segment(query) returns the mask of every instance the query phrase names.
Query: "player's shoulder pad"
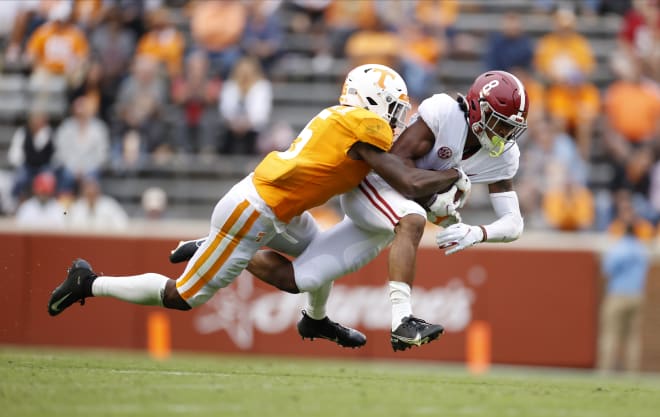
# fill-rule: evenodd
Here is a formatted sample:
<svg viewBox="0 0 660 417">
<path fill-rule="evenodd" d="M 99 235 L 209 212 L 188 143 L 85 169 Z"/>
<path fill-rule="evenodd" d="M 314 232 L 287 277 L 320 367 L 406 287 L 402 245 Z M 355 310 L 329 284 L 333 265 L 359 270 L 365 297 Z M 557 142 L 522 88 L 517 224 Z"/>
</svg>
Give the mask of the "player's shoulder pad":
<svg viewBox="0 0 660 417">
<path fill-rule="evenodd" d="M 359 108 L 360 112 L 351 112 L 354 116 L 360 118 L 354 131 L 359 141 L 365 142 L 387 151 L 391 148 L 393 141 L 393 132 L 390 126 L 383 118 L 368 110 Z"/>
</svg>

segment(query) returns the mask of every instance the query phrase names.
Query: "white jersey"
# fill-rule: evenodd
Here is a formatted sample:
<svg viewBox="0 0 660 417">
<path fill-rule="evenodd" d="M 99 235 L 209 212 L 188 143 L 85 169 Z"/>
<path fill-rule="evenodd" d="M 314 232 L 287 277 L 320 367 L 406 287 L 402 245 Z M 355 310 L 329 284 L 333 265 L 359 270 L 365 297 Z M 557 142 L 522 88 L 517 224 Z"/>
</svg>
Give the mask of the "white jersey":
<svg viewBox="0 0 660 417">
<path fill-rule="evenodd" d="M 342 195 L 341 203 L 346 216 L 341 223 L 319 234 L 293 263 L 297 286 L 302 291 L 310 291 L 358 269 L 376 257 L 394 238 L 394 229 L 400 219 L 408 214 L 416 214 L 426 217 L 426 210 L 415 201 L 405 198 L 375 173 L 371 172 L 357 188 Z M 416 117 L 421 117 L 435 135 L 435 143 L 427 154 L 415 161 L 415 166 L 422 169 L 443 170 L 461 166 L 473 183 L 490 183 L 513 178 L 518 168 L 520 152 L 515 143 L 499 157 L 491 157 L 483 148 L 469 158 L 461 160 L 468 132 L 468 123 L 456 100 L 445 94 L 437 94 L 421 102 Z"/>
<path fill-rule="evenodd" d="M 444 170 L 459 166 L 461 166 L 473 183 L 490 183 L 513 178 L 518 170 L 520 153 L 518 146 L 514 143 L 502 155 L 492 158 L 484 148 L 465 160 L 461 159 L 468 131 L 468 126 L 465 114 L 460 108 L 457 102 L 447 94 L 436 94 L 424 100 L 419 106 L 417 117 L 421 117 L 433 133 L 435 137 L 435 142 L 430 152 L 415 161 L 416 167 L 421 169 Z"/>
</svg>

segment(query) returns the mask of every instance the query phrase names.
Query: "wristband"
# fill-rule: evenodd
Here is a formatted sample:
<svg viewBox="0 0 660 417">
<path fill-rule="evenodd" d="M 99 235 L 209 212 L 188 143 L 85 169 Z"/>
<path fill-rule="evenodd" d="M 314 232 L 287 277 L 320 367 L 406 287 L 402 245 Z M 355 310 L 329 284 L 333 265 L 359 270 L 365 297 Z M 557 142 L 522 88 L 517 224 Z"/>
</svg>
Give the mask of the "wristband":
<svg viewBox="0 0 660 417">
<path fill-rule="evenodd" d="M 482 238 L 481 242 L 486 242 L 488 238 L 487 232 L 485 226 L 481 225 L 478 226 L 481 228 L 483 235 L 483 240 Z"/>
</svg>

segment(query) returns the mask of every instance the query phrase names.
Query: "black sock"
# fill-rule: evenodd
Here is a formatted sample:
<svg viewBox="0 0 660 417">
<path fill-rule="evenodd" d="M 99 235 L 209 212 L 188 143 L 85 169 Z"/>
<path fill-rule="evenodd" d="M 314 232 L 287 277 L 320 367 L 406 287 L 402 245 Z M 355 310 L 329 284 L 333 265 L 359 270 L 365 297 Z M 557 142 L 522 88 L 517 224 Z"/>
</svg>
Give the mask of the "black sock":
<svg viewBox="0 0 660 417">
<path fill-rule="evenodd" d="M 93 275 L 86 279 L 85 279 L 82 285 L 83 291 L 83 296 L 86 297 L 93 297 L 92 290 L 92 285 L 94 281 L 97 277 L 96 275 Z"/>
</svg>

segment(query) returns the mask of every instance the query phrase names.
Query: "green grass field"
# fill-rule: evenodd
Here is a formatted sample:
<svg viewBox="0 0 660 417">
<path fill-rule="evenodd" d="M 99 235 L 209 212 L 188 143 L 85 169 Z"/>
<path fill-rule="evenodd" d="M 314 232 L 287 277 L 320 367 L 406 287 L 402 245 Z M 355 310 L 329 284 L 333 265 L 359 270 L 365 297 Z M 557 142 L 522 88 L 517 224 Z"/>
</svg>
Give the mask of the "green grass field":
<svg viewBox="0 0 660 417">
<path fill-rule="evenodd" d="M 497 368 L 482 376 L 470 375 L 457 365 L 411 362 L 304 361 L 287 358 L 241 357 L 214 355 L 177 355 L 166 361 L 153 361 L 143 354 L 98 351 L 75 351 L 18 349 L 0 347 L 0 415 L 8 417 L 31 416 L 284 416 L 380 417 L 399 416 L 521 416 L 657 417 L 660 413 L 660 376 L 598 376 L 592 373 L 510 368 Z"/>
</svg>

